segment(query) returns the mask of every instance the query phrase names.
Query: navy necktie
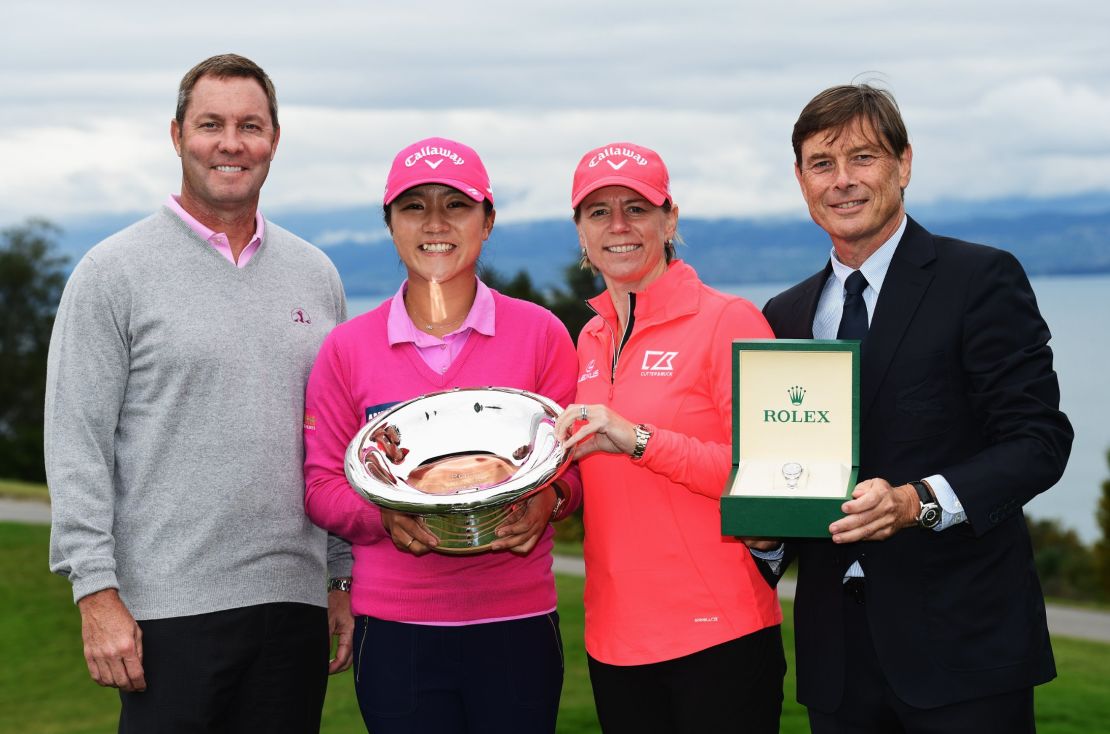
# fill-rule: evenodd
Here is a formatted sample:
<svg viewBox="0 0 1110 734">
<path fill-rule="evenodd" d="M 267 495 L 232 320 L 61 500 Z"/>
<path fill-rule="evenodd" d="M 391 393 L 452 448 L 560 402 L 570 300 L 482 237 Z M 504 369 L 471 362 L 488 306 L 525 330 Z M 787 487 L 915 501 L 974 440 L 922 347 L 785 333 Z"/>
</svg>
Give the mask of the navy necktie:
<svg viewBox="0 0 1110 734">
<path fill-rule="evenodd" d="M 866 306 L 862 294 L 868 283 L 861 271 L 857 270 L 852 272 L 846 280 L 844 286 L 846 294 L 843 306 L 842 316 L 837 334 L 837 339 L 856 339 L 862 342 L 867 335 L 869 326 Z"/>
</svg>

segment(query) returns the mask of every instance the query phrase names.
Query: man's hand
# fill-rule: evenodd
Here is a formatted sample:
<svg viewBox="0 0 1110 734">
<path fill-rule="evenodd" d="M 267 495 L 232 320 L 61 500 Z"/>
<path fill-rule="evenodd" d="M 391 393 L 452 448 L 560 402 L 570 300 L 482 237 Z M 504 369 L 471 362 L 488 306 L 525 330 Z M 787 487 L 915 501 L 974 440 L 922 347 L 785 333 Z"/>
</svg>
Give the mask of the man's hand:
<svg viewBox="0 0 1110 734">
<path fill-rule="evenodd" d="M 548 526 L 556 499 L 553 485 L 526 499 L 523 512 L 515 512 L 497 530 L 498 539 L 489 546 L 493 551 L 508 550 L 521 555 L 529 553 Z"/>
<path fill-rule="evenodd" d="M 829 530 L 835 543 L 848 543 L 866 540 L 882 540 L 890 537 L 899 530 L 915 524 L 920 504 L 915 490 L 908 484 L 893 488 L 886 480 L 875 478 L 859 483 L 852 492 L 852 499 L 842 504 L 842 510 L 847 516 L 830 524 Z"/>
<path fill-rule="evenodd" d="M 329 634 L 336 642 L 335 657 L 329 661 L 329 675 L 333 675 L 347 670 L 352 664 L 354 620 L 351 610 L 351 593 L 339 590 L 333 590 L 328 593 L 328 612 Z"/>
<path fill-rule="evenodd" d="M 114 687 L 126 692 L 141 692 L 147 688 L 142 663 L 142 631 L 120 598 L 116 589 L 105 589 L 81 598 L 77 603 L 82 619 L 82 634 L 85 657 L 91 678 L 101 686 Z"/>
</svg>

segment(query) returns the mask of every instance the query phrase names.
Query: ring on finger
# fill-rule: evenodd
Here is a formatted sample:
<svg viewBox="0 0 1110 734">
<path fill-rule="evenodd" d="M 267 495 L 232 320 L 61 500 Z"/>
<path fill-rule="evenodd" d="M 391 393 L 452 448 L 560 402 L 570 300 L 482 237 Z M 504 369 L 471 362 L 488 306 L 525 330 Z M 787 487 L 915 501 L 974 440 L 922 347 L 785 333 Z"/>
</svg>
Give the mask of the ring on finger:
<svg viewBox="0 0 1110 734">
<path fill-rule="evenodd" d="M 416 541 L 416 539 L 413 535 L 410 539 L 405 545 L 405 549 L 408 550 L 412 544 Z"/>
<path fill-rule="evenodd" d="M 588 410 L 587 406 L 583 405 L 580 408 L 580 420 L 585 421 L 589 421 L 588 414 Z"/>
</svg>

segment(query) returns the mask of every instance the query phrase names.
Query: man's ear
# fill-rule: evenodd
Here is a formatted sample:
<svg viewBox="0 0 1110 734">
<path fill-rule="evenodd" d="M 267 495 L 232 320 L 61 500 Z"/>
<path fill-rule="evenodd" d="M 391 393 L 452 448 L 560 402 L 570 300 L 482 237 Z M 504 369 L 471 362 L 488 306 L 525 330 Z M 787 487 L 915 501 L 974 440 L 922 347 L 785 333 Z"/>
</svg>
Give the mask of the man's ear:
<svg viewBox="0 0 1110 734">
<path fill-rule="evenodd" d="M 181 131 L 176 119 L 172 119 L 170 125 L 171 141 L 178 156 L 180 158 L 182 154 L 181 145 Z"/>
</svg>

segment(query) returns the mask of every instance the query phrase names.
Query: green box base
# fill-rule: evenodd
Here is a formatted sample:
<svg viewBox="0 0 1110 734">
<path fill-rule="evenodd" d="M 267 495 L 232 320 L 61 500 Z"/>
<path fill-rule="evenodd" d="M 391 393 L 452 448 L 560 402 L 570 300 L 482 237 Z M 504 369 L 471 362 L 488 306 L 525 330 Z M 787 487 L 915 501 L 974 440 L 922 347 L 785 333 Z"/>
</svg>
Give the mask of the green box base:
<svg viewBox="0 0 1110 734">
<path fill-rule="evenodd" d="M 841 505 L 849 499 L 857 481 L 857 470 L 853 469 L 843 497 L 800 497 L 738 496 L 726 495 L 721 498 L 722 535 L 742 537 L 775 538 L 829 538 L 828 525 L 843 516 Z M 728 487 L 733 485 L 736 472 L 735 466 L 730 474 Z"/>
</svg>

